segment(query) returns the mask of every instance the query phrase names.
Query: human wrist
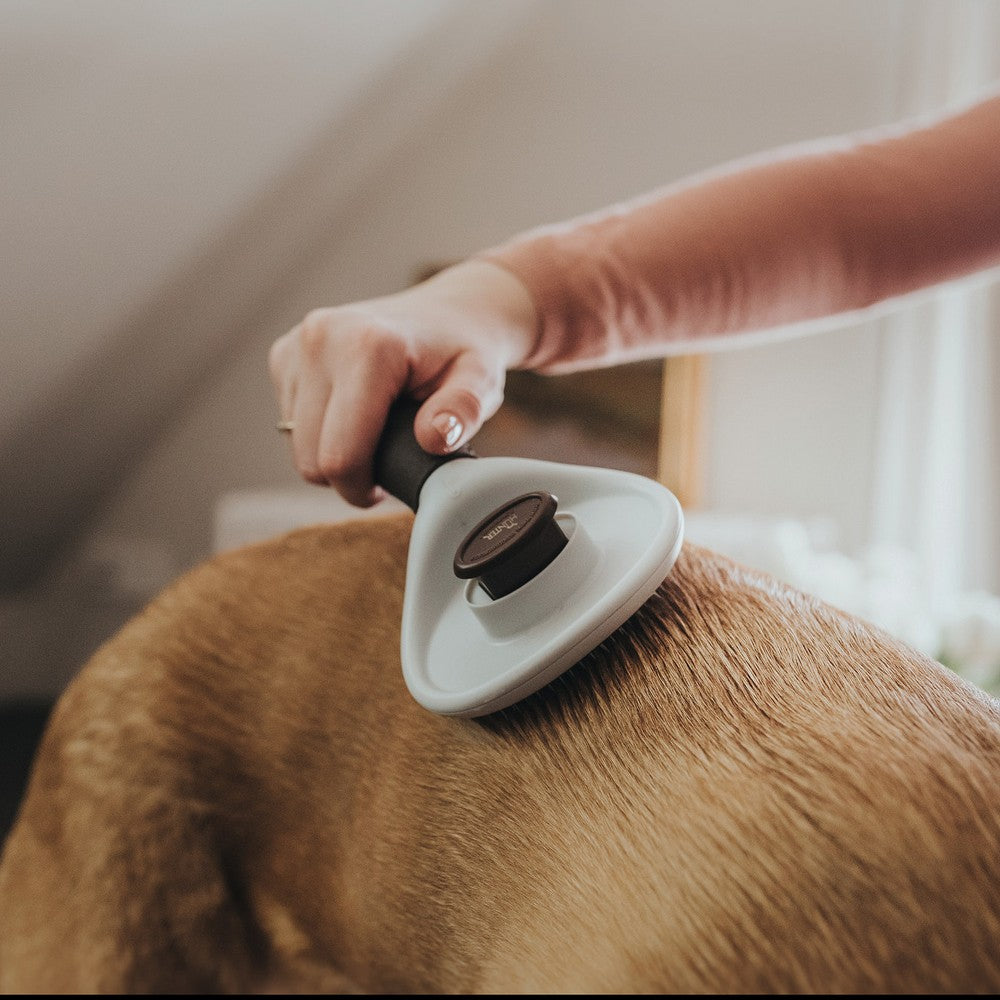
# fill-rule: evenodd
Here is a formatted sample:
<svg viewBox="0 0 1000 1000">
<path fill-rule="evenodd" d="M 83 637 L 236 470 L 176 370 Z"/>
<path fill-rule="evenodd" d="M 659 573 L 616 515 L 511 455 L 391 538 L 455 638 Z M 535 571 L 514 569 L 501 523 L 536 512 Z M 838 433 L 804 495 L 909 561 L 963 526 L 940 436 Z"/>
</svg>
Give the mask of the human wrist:
<svg viewBox="0 0 1000 1000">
<path fill-rule="evenodd" d="M 519 278 L 501 266 L 482 259 L 471 258 L 440 271 L 425 283 L 427 290 L 432 289 L 461 312 L 465 321 L 474 323 L 479 333 L 488 338 L 503 351 L 505 368 L 518 368 L 534 351 L 538 337 L 539 316 L 530 292 Z"/>
</svg>

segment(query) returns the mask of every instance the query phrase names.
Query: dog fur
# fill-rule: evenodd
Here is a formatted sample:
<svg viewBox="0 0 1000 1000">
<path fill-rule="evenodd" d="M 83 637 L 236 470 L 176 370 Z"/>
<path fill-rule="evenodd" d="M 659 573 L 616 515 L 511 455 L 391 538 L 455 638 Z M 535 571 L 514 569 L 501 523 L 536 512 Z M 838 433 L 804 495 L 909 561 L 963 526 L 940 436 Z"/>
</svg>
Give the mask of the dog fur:
<svg viewBox="0 0 1000 1000">
<path fill-rule="evenodd" d="M 562 678 L 515 707 L 477 721 L 436 717 L 415 704 L 402 683 L 397 647 L 410 516 L 391 516 L 311 528 L 217 557 L 181 578 L 96 653 L 59 700 L 39 751 L 26 797 L 0 863 L 0 988 L 3 992 L 742 993 L 992 993 L 1000 990 L 1000 706 L 979 690 L 858 620 L 706 551 L 687 544 L 673 572 L 640 612 Z"/>
</svg>

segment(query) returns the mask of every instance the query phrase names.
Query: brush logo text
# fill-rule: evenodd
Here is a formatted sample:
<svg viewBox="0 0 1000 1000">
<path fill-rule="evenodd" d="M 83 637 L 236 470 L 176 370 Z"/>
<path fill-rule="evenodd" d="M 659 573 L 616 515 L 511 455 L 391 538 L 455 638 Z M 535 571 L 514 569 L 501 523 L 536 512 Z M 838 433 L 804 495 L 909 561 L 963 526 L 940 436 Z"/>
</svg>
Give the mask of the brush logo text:
<svg viewBox="0 0 1000 1000">
<path fill-rule="evenodd" d="M 511 530 L 517 527 L 519 522 L 517 513 L 512 513 L 493 526 L 490 530 L 483 534 L 482 538 L 487 541 L 491 540 L 498 536 L 503 530 Z"/>
</svg>

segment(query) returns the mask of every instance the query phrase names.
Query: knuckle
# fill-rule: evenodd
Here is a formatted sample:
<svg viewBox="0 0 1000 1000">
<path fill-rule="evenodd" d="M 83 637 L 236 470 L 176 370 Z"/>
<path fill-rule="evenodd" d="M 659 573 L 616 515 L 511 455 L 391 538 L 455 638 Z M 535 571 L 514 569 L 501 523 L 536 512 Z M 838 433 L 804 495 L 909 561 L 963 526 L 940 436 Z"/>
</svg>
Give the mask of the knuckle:
<svg viewBox="0 0 1000 1000">
<path fill-rule="evenodd" d="M 289 345 L 288 335 L 285 335 L 274 342 L 269 349 L 267 358 L 268 369 L 273 380 L 277 380 L 284 374 L 287 364 Z"/>
<path fill-rule="evenodd" d="M 298 465 L 299 471 L 303 478 L 308 482 L 317 485 L 326 485 L 329 481 L 320 468 L 313 463 L 300 463 Z"/>
<path fill-rule="evenodd" d="M 353 503 L 357 503 L 371 491 L 371 470 L 367 455 L 359 451 L 347 451 L 331 449 L 321 451 L 317 460 L 319 473 L 327 483 L 335 487 L 339 492 Z"/>
<path fill-rule="evenodd" d="M 460 415 L 470 422 L 477 423 L 481 420 L 484 410 L 484 403 L 480 395 L 467 388 L 455 388 L 452 401 L 456 408 L 460 410 Z"/>
<path fill-rule="evenodd" d="M 320 454 L 317 461 L 317 471 L 327 482 L 338 481 L 348 478 L 355 472 L 360 464 L 339 452 L 328 451 Z"/>
<path fill-rule="evenodd" d="M 346 308 L 312 310 L 299 325 L 299 338 L 303 357 L 308 364 L 329 364 L 335 357 L 354 362 L 363 362 L 375 366 L 385 364 L 401 354 L 400 339 L 390 327 L 364 314 L 357 314 Z"/>
<path fill-rule="evenodd" d="M 364 361 L 371 366 L 379 368 L 390 361 L 398 352 L 397 340 L 388 329 L 380 324 L 368 322 L 355 325 L 347 335 L 348 350 L 357 361 Z"/>
<path fill-rule="evenodd" d="M 500 408 L 504 401 L 504 391 L 502 386 L 497 384 L 493 384 L 481 395 L 481 408 L 479 416 L 484 419 L 489 415 L 495 414 Z"/>
<path fill-rule="evenodd" d="M 321 307 L 313 309 L 306 313 L 301 325 L 303 327 L 315 327 L 319 328 L 326 327 L 334 310 L 327 307 Z"/>
<path fill-rule="evenodd" d="M 307 315 L 301 324 L 299 330 L 299 339 L 303 356 L 308 361 L 314 363 L 319 362 L 325 357 L 330 336 L 328 314 L 322 310 L 314 310 Z"/>
</svg>

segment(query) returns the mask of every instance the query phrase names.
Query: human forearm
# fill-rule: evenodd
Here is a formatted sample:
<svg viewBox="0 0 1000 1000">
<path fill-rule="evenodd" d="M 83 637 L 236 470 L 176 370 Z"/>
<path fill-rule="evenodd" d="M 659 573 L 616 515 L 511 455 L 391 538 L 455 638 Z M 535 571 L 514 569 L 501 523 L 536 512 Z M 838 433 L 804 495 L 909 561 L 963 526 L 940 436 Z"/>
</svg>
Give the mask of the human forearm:
<svg viewBox="0 0 1000 1000">
<path fill-rule="evenodd" d="M 1000 97 L 925 127 L 847 137 L 836 142 L 789 149 L 752 162 L 739 163 L 590 216 L 535 231 L 481 256 L 518 276 L 532 294 L 540 319 L 538 342 L 526 365 L 551 372 L 612 363 L 708 344 L 715 337 L 768 328 L 853 310 L 1000 263 Z"/>
</svg>

